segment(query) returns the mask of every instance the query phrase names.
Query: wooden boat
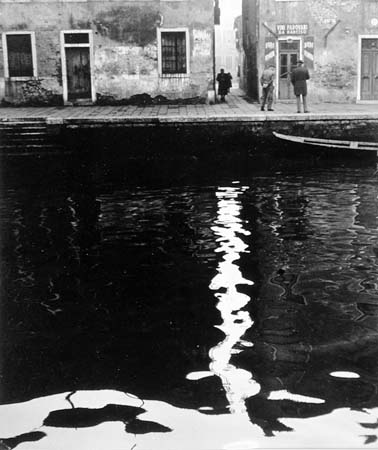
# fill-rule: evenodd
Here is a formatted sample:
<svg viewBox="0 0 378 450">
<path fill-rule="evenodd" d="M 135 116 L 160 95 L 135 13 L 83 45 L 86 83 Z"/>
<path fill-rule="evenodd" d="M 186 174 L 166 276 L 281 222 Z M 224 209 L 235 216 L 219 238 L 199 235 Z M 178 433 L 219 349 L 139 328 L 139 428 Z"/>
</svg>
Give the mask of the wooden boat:
<svg viewBox="0 0 378 450">
<path fill-rule="evenodd" d="M 332 148 L 346 149 L 353 150 L 363 150 L 378 151 L 378 143 L 372 142 L 350 141 L 338 140 L 334 140 L 315 138 L 311 138 L 296 136 L 286 135 L 275 132 L 273 132 L 274 136 L 280 139 L 292 142 L 317 146 Z"/>
</svg>

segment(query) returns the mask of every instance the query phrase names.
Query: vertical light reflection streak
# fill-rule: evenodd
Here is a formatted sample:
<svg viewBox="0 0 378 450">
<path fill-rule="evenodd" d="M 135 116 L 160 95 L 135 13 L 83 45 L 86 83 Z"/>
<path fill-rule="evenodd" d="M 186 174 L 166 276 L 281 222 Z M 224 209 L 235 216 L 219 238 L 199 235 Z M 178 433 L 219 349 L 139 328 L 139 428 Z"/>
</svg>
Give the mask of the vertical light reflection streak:
<svg viewBox="0 0 378 450">
<path fill-rule="evenodd" d="M 236 353 L 240 348 L 253 345 L 243 341 L 242 337 L 248 329 L 252 326 L 253 322 L 248 312 L 242 309 L 251 301 L 248 295 L 238 292 L 237 285 L 254 285 L 253 281 L 245 279 L 235 261 L 239 260 L 241 253 L 248 253 L 248 246 L 240 236 L 250 236 L 250 232 L 244 229 L 242 220 L 240 219 L 241 205 L 239 198 L 247 188 L 243 187 L 230 187 L 226 188 L 219 188 L 217 193 L 218 203 L 218 214 L 215 225 L 212 229 L 218 237 L 219 247 L 216 251 L 224 254 L 223 259 L 219 264 L 216 275 L 210 285 L 210 289 L 218 291 L 215 295 L 218 299 L 217 309 L 220 311 L 223 322 L 218 328 L 225 334 L 226 338 L 210 350 L 209 354 L 211 359 L 210 370 L 221 379 L 229 404 L 230 412 L 234 414 L 241 414 L 246 412 L 245 399 L 257 394 L 260 389 L 259 384 L 253 380 L 251 373 L 233 366 L 230 362 L 233 353 Z"/>
</svg>

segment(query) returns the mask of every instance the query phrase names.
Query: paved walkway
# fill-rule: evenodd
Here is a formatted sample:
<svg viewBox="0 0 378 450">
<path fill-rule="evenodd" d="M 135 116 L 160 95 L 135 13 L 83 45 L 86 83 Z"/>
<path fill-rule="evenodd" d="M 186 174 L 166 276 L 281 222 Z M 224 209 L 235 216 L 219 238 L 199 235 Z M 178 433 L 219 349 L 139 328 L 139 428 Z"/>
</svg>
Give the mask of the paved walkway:
<svg viewBox="0 0 378 450">
<path fill-rule="evenodd" d="M 227 103 L 221 103 L 213 105 L 184 105 L 122 106 L 88 106 L 66 107 L 12 107 L 0 108 L 0 121 L 31 120 L 40 119 L 50 121 L 64 122 L 77 121 L 132 121 L 186 122 L 193 121 L 232 121 L 301 120 L 360 119 L 378 119 L 378 105 L 350 104 L 332 104 L 328 103 L 316 104 L 311 104 L 311 98 L 309 98 L 311 114 L 297 114 L 295 102 L 277 102 L 274 106 L 274 112 L 261 112 L 259 104 L 249 102 L 241 90 L 234 90 L 227 98 Z"/>
</svg>

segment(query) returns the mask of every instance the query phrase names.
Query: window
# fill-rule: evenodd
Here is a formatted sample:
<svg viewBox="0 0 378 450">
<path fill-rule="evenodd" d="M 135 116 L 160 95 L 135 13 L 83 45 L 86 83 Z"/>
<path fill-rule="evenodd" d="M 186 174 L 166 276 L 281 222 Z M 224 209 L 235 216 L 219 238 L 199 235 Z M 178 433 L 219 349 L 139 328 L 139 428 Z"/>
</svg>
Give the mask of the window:
<svg viewBox="0 0 378 450">
<path fill-rule="evenodd" d="M 15 33 L 5 33 L 3 36 L 3 40 L 5 64 L 5 77 L 31 77 L 36 76 L 35 60 L 34 53 L 35 44 L 34 39 L 34 34 L 29 32 L 19 32 Z"/>
<path fill-rule="evenodd" d="M 364 38 L 366 39 L 362 39 L 362 50 L 378 50 L 378 40 L 376 39 L 368 39 Z"/>
<path fill-rule="evenodd" d="M 160 69 L 162 75 L 178 74 L 188 74 L 188 51 L 187 47 L 188 43 L 187 33 L 186 29 L 177 31 L 160 31 L 160 51 L 161 59 L 160 57 L 161 71 Z"/>
</svg>

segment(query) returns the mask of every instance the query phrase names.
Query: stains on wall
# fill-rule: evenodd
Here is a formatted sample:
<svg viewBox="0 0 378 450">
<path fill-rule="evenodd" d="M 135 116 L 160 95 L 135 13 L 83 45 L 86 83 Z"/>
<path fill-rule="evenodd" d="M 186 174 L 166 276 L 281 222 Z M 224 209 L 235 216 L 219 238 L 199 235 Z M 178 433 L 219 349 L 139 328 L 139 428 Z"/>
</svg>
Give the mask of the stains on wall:
<svg viewBox="0 0 378 450">
<path fill-rule="evenodd" d="M 194 2 L 185 2 L 164 4 L 164 8 L 158 9 L 156 4 L 151 8 L 131 6 L 124 6 L 97 13 L 93 22 L 97 32 L 95 56 L 95 88 L 102 102 L 114 98 L 114 102 L 122 102 L 127 103 L 130 98 L 133 102 L 148 95 L 148 102 L 155 102 L 154 98 L 163 99 L 168 102 L 182 101 L 197 102 L 197 98 L 207 98 L 207 90 L 211 89 L 212 75 L 212 36 L 213 18 L 211 14 L 203 17 L 203 7 L 212 2 L 202 0 L 202 6 L 198 12 L 189 7 Z M 190 49 L 190 73 L 186 75 L 160 76 L 158 70 L 158 57 L 157 28 L 163 23 L 164 28 L 184 27 L 189 29 Z M 196 23 L 200 23 L 200 27 L 195 27 Z"/>
<path fill-rule="evenodd" d="M 13 28 L 14 31 L 20 31 L 27 30 L 28 28 L 28 24 L 24 22 L 23 23 L 19 23 L 14 25 Z"/>
<path fill-rule="evenodd" d="M 338 16 L 337 11 L 337 6 L 332 4 L 331 0 L 310 0 L 309 5 L 310 13 L 315 22 L 323 26 L 334 25 L 337 21 Z"/>
<path fill-rule="evenodd" d="M 10 104 L 21 106 L 25 105 L 32 106 L 62 105 L 63 103 L 62 98 L 52 86 L 48 86 L 48 81 L 46 87 L 43 79 L 32 79 L 25 81 L 11 80 L 7 79 L 5 83 L 5 95 L 1 105 L 6 106 Z"/>
<path fill-rule="evenodd" d="M 135 6 L 118 6 L 106 11 L 98 12 L 93 21 L 98 33 L 120 43 L 130 44 L 134 44 L 138 46 L 144 46 L 152 42 L 156 39 L 156 28 L 160 21 L 160 15 L 158 10 L 154 4 L 150 5 L 148 3 L 145 7 Z"/>
<path fill-rule="evenodd" d="M 319 100 L 337 102 L 349 102 L 353 101 L 355 96 L 354 92 L 356 84 L 357 76 L 356 67 L 347 62 L 341 63 L 329 62 L 326 64 L 317 64 L 315 70 L 312 75 L 312 81 L 316 87 L 316 95 Z"/>
<path fill-rule="evenodd" d="M 97 49 L 95 57 L 95 69 L 96 75 L 105 75 L 112 79 L 121 76 L 125 78 L 143 75 L 153 75 L 157 76 L 157 45 L 152 45 L 145 47 L 138 47 L 130 45 L 107 47 L 103 46 Z"/>
<path fill-rule="evenodd" d="M 323 25 L 333 25 L 337 21 L 341 14 L 345 13 L 350 14 L 354 12 L 359 14 L 360 12 L 359 6 L 361 6 L 360 0 L 343 0 L 345 1 L 337 0 L 309 0 L 308 4 L 311 16 L 318 24 Z"/>
<path fill-rule="evenodd" d="M 209 54 L 211 54 L 212 39 L 210 34 L 207 30 L 203 30 L 193 29 L 193 57 L 204 57 L 202 56 L 208 57 Z"/>
</svg>

